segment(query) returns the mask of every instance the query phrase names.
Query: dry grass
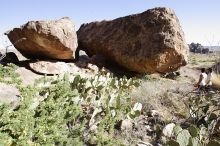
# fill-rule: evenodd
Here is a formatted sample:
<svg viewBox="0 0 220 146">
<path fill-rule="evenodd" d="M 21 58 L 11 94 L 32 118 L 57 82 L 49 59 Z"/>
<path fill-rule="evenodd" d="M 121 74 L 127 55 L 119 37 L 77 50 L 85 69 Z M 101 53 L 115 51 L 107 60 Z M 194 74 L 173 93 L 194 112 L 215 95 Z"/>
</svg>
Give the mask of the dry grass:
<svg viewBox="0 0 220 146">
<path fill-rule="evenodd" d="M 220 52 L 214 52 L 216 53 L 206 54 L 196 54 L 190 53 L 189 58 L 189 62 L 188 66 L 193 69 L 195 70 L 199 68 L 207 68 L 211 67 L 216 64 L 216 63 L 220 61 Z M 214 74 L 213 75 L 213 81 L 212 79 L 214 87 L 217 87 L 215 88 L 220 89 L 220 75 Z"/>
<path fill-rule="evenodd" d="M 214 52 L 216 53 L 204 54 L 198 54 L 190 53 L 189 56 L 189 62 L 188 66 L 195 68 L 202 68 L 200 67 L 206 68 L 214 65 L 215 63 L 219 61 L 220 57 L 220 53 L 218 52 Z"/>
<path fill-rule="evenodd" d="M 131 94 L 134 100 L 134 102 L 138 102 L 142 103 L 143 107 L 143 112 L 148 112 L 152 110 L 156 110 L 164 120 L 169 121 L 173 119 L 173 117 L 183 117 L 187 115 L 187 111 L 186 110 L 185 105 L 181 99 L 182 99 L 181 94 L 179 94 L 180 88 L 183 88 L 178 85 L 179 83 L 175 81 L 167 79 L 159 79 L 155 80 L 149 80 L 143 81 L 142 85 L 135 91 Z"/>
<path fill-rule="evenodd" d="M 171 80 L 158 77 L 156 79 L 152 79 L 152 75 L 144 79 L 140 87 L 132 93 L 132 95 L 134 102 L 138 102 L 142 103 L 143 107 L 143 112 L 148 112 L 152 110 L 156 110 L 164 119 L 168 121 L 174 118 L 184 118 L 188 116 L 187 106 L 184 103 L 184 94 L 186 94 L 193 90 L 194 88 L 193 84 L 199 77 L 200 72 L 197 69 L 202 67 L 207 68 L 213 66 L 219 59 L 220 54 L 214 53 L 211 54 L 190 54 L 189 60 L 189 64 L 185 67 L 181 68 L 180 73 L 181 71 L 181 76 L 175 80 Z M 220 89 L 220 75 L 214 74 L 213 80 L 213 84 Z"/>
<path fill-rule="evenodd" d="M 213 83 L 214 87 L 217 87 L 215 88 L 220 89 L 220 75 L 214 74 L 213 75 Z"/>
</svg>

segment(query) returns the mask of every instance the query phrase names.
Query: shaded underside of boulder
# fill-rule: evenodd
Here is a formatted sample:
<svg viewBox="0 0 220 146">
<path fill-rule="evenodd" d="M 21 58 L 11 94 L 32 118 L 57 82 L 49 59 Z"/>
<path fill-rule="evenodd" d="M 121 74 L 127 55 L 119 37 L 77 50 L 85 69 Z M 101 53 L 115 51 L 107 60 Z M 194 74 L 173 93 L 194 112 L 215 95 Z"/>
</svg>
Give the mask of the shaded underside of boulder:
<svg viewBox="0 0 220 146">
<path fill-rule="evenodd" d="M 142 13 L 119 18 L 114 20 L 110 21 L 93 22 L 88 24 L 83 24 L 77 32 L 78 37 L 79 49 L 85 50 L 88 55 L 102 55 L 109 61 L 115 62 L 127 68 L 132 71 L 135 71 L 141 73 L 153 73 L 157 72 L 162 73 L 174 71 L 180 67 L 186 64 L 187 61 L 188 47 L 185 42 L 184 35 L 180 25 L 179 21 L 174 12 L 174 11 L 168 8 L 155 8 L 146 11 Z"/>
<path fill-rule="evenodd" d="M 7 33 L 8 38 L 19 52 L 26 57 L 32 59 L 46 58 L 53 59 L 74 59 L 75 57 L 75 52 L 78 45 L 77 42 L 77 37 L 73 22 L 67 17 L 58 20 L 44 21 L 31 21 L 25 24 L 19 28 L 15 28 Z"/>
</svg>

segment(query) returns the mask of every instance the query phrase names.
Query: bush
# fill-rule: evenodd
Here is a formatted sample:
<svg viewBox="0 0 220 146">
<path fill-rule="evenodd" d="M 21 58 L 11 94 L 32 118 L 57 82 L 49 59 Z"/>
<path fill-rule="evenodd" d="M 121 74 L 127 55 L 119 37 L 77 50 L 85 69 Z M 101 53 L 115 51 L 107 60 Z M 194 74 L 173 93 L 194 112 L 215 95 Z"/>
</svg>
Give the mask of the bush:
<svg viewBox="0 0 220 146">
<path fill-rule="evenodd" d="M 6 105 L 1 105 L 0 118 L 0 144 L 5 145 L 82 145 L 86 144 L 109 145 L 120 145 L 120 141 L 114 138 L 115 126 L 117 123 L 128 116 L 132 118 L 139 115 L 139 113 L 132 110 L 131 102 L 131 98 L 128 91 L 139 84 L 138 80 L 123 78 L 119 79 L 114 77 L 110 74 L 105 75 L 97 75 L 93 78 L 83 78 L 79 75 L 70 80 L 69 75 L 64 75 L 64 77 L 57 77 L 57 79 L 49 79 L 43 78 L 37 81 L 34 86 L 24 86 L 19 82 L 15 82 L 20 91 L 22 96 L 20 105 L 13 109 Z M 14 66 L 4 67 L 0 65 L 0 73 L 1 81 L 4 81 L 6 74 L 16 79 L 18 78 L 12 73 L 15 69 Z"/>
</svg>

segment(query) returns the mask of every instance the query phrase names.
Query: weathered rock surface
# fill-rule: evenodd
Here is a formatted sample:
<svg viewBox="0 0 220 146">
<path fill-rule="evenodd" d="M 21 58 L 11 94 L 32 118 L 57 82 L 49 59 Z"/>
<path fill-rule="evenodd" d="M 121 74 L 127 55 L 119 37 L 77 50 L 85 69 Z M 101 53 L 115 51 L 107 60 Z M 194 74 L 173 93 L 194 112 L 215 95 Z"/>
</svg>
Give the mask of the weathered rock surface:
<svg viewBox="0 0 220 146">
<path fill-rule="evenodd" d="M 4 103 L 9 104 L 13 106 L 16 106 L 19 102 L 20 94 L 19 90 L 15 87 L 11 85 L 3 84 L 5 83 L 0 83 L 0 103 Z"/>
<path fill-rule="evenodd" d="M 132 120 L 128 119 L 126 119 L 122 121 L 121 126 L 121 130 L 124 131 L 132 131 L 132 125 L 133 127 Z"/>
<path fill-rule="evenodd" d="M 78 45 L 77 42 L 77 38 L 76 33 L 73 22 L 67 17 L 58 20 L 44 21 L 31 21 L 27 23 L 19 28 L 15 28 L 7 33 L 7 35 L 9 39 L 14 45 L 16 49 L 21 52 L 21 54 L 28 58 L 32 59 L 32 58 L 36 59 L 40 58 L 61 59 L 73 59 L 75 56 L 75 52 Z"/>
<path fill-rule="evenodd" d="M 81 61 L 80 61 L 73 63 L 69 63 L 58 61 L 37 61 L 35 62 L 30 62 L 29 65 L 30 69 L 37 73 L 44 74 L 52 75 L 68 73 L 75 74 L 83 74 L 90 73 L 94 74 L 98 73 L 99 69 L 98 67 L 92 64 Z"/>
<path fill-rule="evenodd" d="M 105 57 L 108 61 L 112 61 L 117 63 L 127 68 L 132 71 L 143 73 L 153 73 L 158 72 L 163 73 L 177 70 L 180 66 L 186 65 L 187 59 L 188 46 L 186 45 L 183 32 L 180 25 L 179 21 L 174 12 L 174 11 L 168 8 L 154 8 L 139 14 L 132 15 L 120 18 L 110 21 L 93 22 L 88 24 L 83 24 L 80 28 L 77 33 L 78 37 L 79 48 L 85 51 L 89 55 L 101 55 Z"/>
<path fill-rule="evenodd" d="M 163 130 L 162 133 L 165 135 L 163 136 L 171 137 L 173 132 L 173 130 L 175 126 L 175 124 L 173 123 L 169 123 L 171 124 L 166 125 Z"/>
<path fill-rule="evenodd" d="M 38 62 L 29 63 L 30 68 L 36 72 L 38 73 L 47 74 L 60 74 L 69 72 L 69 68 L 68 64 L 67 64 L 64 62 L 58 62 L 42 61 L 36 61 Z"/>
</svg>

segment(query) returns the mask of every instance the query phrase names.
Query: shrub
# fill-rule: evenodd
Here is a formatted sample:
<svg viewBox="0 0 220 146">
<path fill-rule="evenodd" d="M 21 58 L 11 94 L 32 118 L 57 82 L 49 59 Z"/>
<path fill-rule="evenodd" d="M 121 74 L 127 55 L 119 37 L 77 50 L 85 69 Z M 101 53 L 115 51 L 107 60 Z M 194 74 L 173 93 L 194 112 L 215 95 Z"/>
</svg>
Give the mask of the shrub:
<svg viewBox="0 0 220 146">
<path fill-rule="evenodd" d="M 86 144 L 109 145 L 121 144 L 119 140 L 113 138 L 116 124 L 123 119 L 129 116 L 132 118 L 139 115 L 139 112 L 133 112 L 131 104 L 131 98 L 129 94 L 129 90 L 136 86 L 140 86 L 138 80 L 125 78 L 118 79 L 110 74 L 104 75 L 97 75 L 93 78 L 83 78 L 79 75 L 70 80 L 69 75 L 65 74 L 64 77 L 57 77 L 57 79 L 49 79 L 43 78 L 37 81 L 34 86 L 24 86 L 19 82 L 14 82 L 19 88 L 22 96 L 20 105 L 13 109 L 6 105 L 1 105 L 0 118 L 0 144 L 5 145 L 82 145 Z M 16 80 L 18 76 L 13 74 L 14 70 L 14 65 L 7 67 L 0 66 L 1 81 L 5 81 L 6 74 Z"/>
</svg>

